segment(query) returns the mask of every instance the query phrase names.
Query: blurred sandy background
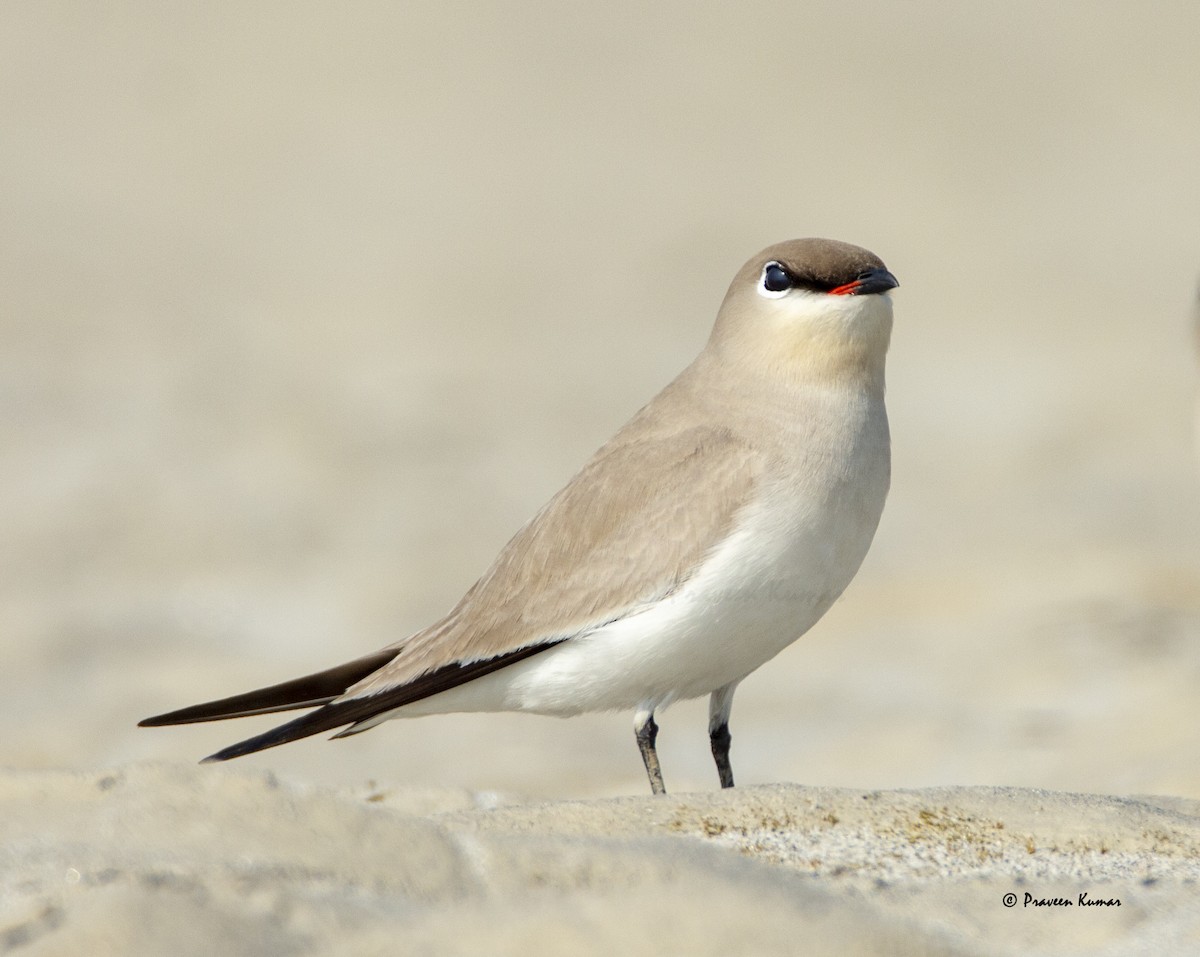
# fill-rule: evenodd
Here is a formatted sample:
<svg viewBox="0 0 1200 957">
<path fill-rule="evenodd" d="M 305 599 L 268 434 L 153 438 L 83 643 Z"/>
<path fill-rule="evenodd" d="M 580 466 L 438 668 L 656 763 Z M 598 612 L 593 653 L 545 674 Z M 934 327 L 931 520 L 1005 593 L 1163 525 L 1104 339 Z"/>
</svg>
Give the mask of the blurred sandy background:
<svg viewBox="0 0 1200 957">
<path fill-rule="evenodd" d="M 1200 8 L 1194 3 L 685 3 L 6 4 L 0 41 L 0 765 L 88 768 L 151 758 L 195 759 L 272 721 L 136 731 L 145 715 L 292 677 L 367 652 L 425 624 L 452 604 L 513 532 L 621 422 L 694 356 L 735 268 L 766 243 L 804 234 L 838 237 L 876 250 L 901 280 L 889 377 L 894 440 L 894 488 L 871 556 L 841 603 L 812 633 L 742 685 L 733 718 L 737 780 L 863 787 L 988 784 L 1200 796 L 1200 479 L 1193 442 L 1195 368 L 1189 315 L 1200 270 Z M 393 724 L 336 745 L 315 739 L 246 760 L 301 781 L 463 786 L 559 797 L 642 793 L 646 787 L 627 714 L 562 720 L 524 716 L 443 717 Z M 715 788 L 700 702 L 663 715 L 660 748 L 669 790 Z"/>
</svg>

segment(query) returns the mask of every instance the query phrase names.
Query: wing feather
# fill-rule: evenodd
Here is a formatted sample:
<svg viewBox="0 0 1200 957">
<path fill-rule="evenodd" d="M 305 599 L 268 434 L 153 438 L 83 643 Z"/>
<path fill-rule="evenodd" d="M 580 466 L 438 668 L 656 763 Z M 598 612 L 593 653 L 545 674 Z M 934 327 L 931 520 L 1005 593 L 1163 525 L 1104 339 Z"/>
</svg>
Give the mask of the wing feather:
<svg viewBox="0 0 1200 957">
<path fill-rule="evenodd" d="M 492 672 L 633 613 L 679 588 L 732 529 L 738 511 L 749 501 L 763 463 L 746 443 L 725 429 L 697 426 L 665 434 L 641 427 L 651 404 L 596 455 L 502 550 L 495 561 L 445 618 L 388 648 L 324 672 L 256 691 L 146 719 L 142 725 L 188 723 L 320 705 L 318 710 L 214 754 L 206 760 L 226 760 L 346 725 L 355 725 Z"/>
<path fill-rule="evenodd" d="M 746 445 L 724 430 L 699 426 L 667 437 L 651 436 L 604 447 L 583 470 L 508 542 L 493 564 L 444 619 L 400 643 L 400 655 L 349 689 L 345 697 L 372 696 L 454 663 L 488 659 L 534 645 L 571 638 L 628 615 L 671 593 L 692 575 L 710 551 L 726 537 L 740 508 L 748 501 L 761 464 Z"/>
</svg>

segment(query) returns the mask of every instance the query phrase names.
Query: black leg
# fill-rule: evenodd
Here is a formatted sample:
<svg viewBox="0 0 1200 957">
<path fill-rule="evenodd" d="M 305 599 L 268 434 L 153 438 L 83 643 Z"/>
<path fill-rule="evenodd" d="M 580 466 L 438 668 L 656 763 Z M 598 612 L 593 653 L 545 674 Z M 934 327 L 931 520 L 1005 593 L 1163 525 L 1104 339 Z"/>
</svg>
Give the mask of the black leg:
<svg viewBox="0 0 1200 957">
<path fill-rule="evenodd" d="M 729 756 L 731 741 L 729 722 L 733 697 L 738 683 L 734 681 L 713 691 L 710 698 L 708 726 L 712 753 L 717 767 L 721 788 L 730 788 L 735 786 Z"/>
<path fill-rule="evenodd" d="M 665 794 L 665 788 L 658 758 L 655 748 L 658 727 L 654 720 L 652 711 L 644 714 L 639 713 L 635 718 L 635 736 L 646 768 L 653 794 Z"/>
<path fill-rule="evenodd" d="M 729 756 L 731 741 L 731 736 L 727 723 L 722 723 L 717 727 L 710 730 L 710 740 L 712 752 L 718 771 L 720 782 L 722 788 L 730 788 L 734 786 L 734 781 Z"/>
</svg>

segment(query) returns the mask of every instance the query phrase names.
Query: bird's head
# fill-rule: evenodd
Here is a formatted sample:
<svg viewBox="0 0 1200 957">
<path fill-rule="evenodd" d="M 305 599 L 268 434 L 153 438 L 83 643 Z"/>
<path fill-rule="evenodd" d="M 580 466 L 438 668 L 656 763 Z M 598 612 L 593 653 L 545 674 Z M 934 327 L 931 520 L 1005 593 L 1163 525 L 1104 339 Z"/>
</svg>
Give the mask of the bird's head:
<svg viewBox="0 0 1200 957">
<path fill-rule="evenodd" d="M 882 374 L 892 326 L 890 291 L 900 284 L 875 254 L 854 245 L 832 240 L 811 238 L 787 241 L 768 247 L 746 263 L 733 280 L 720 309 L 709 346 L 723 361 L 748 362 L 783 373 L 810 378 L 830 374 Z"/>
</svg>

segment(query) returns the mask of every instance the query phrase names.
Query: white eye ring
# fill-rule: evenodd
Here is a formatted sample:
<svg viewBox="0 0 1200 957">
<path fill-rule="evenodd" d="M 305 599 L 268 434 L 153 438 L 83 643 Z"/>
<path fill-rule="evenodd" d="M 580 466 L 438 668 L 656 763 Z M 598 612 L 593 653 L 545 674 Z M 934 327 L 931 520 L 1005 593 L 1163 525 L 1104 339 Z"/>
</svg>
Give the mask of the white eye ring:
<svg viewBox="0 0 1200 957">
<path fill-rule="evenodd" d="M 793 287 L 792 278 L 781 264 L 775 261 L 770 261 L 764 265 L 757 286 L 757 291 L 760 296 L 770 299 L 779 299 L 786 295 Z M 773 286 L 781 286 L 778 288 L 770 288 Z"/>
</svg>

